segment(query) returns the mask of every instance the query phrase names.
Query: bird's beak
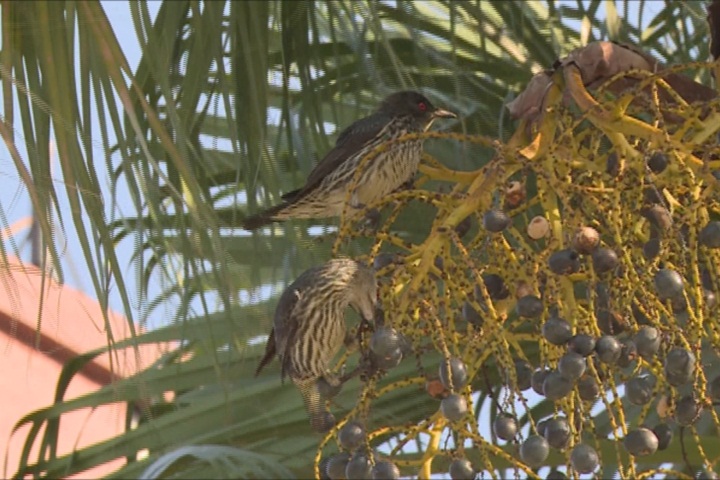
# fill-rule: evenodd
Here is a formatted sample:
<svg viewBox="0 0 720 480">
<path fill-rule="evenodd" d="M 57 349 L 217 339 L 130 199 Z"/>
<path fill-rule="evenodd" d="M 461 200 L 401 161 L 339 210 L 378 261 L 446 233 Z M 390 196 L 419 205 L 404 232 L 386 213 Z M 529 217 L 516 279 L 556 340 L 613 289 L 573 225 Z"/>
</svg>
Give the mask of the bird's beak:
<svg viewBox="0 0 720 480">
<path fill-rule="evenodd" d="M 433 117 L 440 118 L 457 118 L 456 114 L 450 111 L 441 108 L 437 108 L 433 113 Z"/>
<path fill-rule="evenodd" d="M 366 304 L 368 305 L 364 305 L 361 309 L 360 314 L 367 323 L 373 324 L 375 317 L 375 305 Z"/>
</svg>

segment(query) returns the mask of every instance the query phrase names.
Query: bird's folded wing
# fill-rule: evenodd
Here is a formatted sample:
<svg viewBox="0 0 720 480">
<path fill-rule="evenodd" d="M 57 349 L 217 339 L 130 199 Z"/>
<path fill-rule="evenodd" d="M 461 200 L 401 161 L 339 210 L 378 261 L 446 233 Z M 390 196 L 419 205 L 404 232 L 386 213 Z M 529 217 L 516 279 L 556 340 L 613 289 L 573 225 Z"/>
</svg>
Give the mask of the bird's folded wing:
<svg viewBox="0 0 720 480">
<path fill-rule="evenodd" d="M 296 309 L 297 304 L 301 297 L 301 291 L 293 288 L 285 291 L 281 296 L 276 307 L 274 322 L 274 332 L 276 351 L 281 359 L 281 366 L 282 378 L 289 374 L 290 360 L 288 353 L 289 346 L 292 346 L 298 327 L 298 321 Z"/>
<path fill-rule="evenodd" d="M 339 136 L 335 145 L 315 167 L 308 176 L 305 186 L 300 189 L 287 193 L 281 198 L 290 201 L 300 198 L 317 187 L 326 176 L 337 168 L 346 160 L 358 153 L 366 144 L 379 135 L 382 130 L 391 120 L 388 116 L 380 113 L 376 113 L 370 116 L 357 121 L 345 129 Z"/>
</svg>

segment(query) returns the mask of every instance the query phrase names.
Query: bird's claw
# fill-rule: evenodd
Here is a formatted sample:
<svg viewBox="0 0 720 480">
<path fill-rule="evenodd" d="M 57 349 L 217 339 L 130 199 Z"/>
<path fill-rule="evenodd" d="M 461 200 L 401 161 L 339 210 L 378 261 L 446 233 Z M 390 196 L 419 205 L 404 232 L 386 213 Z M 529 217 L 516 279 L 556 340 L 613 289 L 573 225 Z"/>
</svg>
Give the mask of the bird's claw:
<svg viewBox="0 0 720 480">
<path fill-rule="evenodd" d="M 323 399 L 329 400 L 336 396 L 340 393 L 344 384 L 348 381 L 361 374 L 366 370 L 367 366 L 361 362 L 362 363 L 348 372 L 345 372 L 339 376 L 329 373 L 318 379 L 318 389 Z"/>
<path fill-rule="evenodd" d="M 337 395 L 341 391 L 343 382 L 341 381 L 341 377 L 328 373 L 321 377 L 317 381 L 318 389 L 323 399 L 330 399 Z"/>
<path fill-rule="evenodd" d="M 339 379 L 340 383 L 343 384 L 358 375 L 362 373 L 363 367 L 362 363 L 350 371 L 342 375 Z"/>
<path fill-rule="evenodd" d="M 351 331 L 346 334 L 344 341 L 344 345 L 346 349 L 350 352 L 354 352 L 358 349 L 359 345 L 359 338 L 357 332 Z"/>
<path fill-rule="evenodd" d="M 363 318 L 360 322 L 357 329 L 356 333 L 355 338 L 358 343 L 362 345 L 362 341 L 366 333 L 370 332 L 374 332 L 374 326 L 372 322 L 368 320 Z"/>
<path fill-rule="evenodd" d="M 341 385 L 340 377 L 334 374 L 330 373 L 326 373 L 320 380 L 322 380 L 332 387 L 336 387 L 340 385 Z"/>
<path fill-rule="evenodd" d="M 361 381 L 365 382 L 376 374 L 378 370 L 374 364 L 370 355 L 364 355 L 361 359 L 360 363 L 356 369 L 358 374 L 360 375 Z"/>
<path fill-rule="evenodd" d="M 377 208 L 373 208 L 366 211 L 362 223 L 363 226 L 373 231 L 377 230 L 383 217 L 380 212 Z"/>
<path fill-rule="evenodd" d="M 415 179 L 411 178 L 399 186 L 399 187 L 394 191 L 399 192 L 407 190 L 411 190 L 414 189 L 415 185 Z"/>
</svg>

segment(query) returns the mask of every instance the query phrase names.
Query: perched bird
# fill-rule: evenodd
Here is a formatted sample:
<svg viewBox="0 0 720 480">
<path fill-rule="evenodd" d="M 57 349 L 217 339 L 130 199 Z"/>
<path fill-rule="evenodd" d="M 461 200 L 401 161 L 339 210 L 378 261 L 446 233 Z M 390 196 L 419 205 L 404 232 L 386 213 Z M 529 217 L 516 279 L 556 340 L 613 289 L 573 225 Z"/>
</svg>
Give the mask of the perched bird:
<svg viewBox="0 0 720 480">
<path fill-rule="evenodd" d="M 413 91 L 401 91 L 393 94 L 384 99 L 375 113 L 352 124 L 340 134 L 333 149 L 316 165 L 302 188 L 284 194 L 282 203 L 245 219 L 243 226 L 246 230 L 254 230 L 269 223 L 294 218 L 323 218 L 341 215 L 348 190 L 353 184 L 354 176 L 366 156 L 382 143 L 396 139 L 406 134 L 426 131 L 436 118 L 456 118 L 455 113 L 435 107 L 425 96 Z M 397 144 L 364 164 L 351 199 L 351 206 L 358 208 L 390 193 L 415 176 L 422 154 L 423 140 L 415 140 Z"/>
<path fill-rule="evenodd" d="M 283 292 L 276 307 L 273 325 L 267 344 L 265 353 L 256 370 L 256 377 L 277 353 L 281 363 L 281 375 L 283 380 L 287 375 L 300 390 L 313 427 L 316 431 L 325 431 L 332 426 L 332 416 L 325 408 L 318 382 L 325 382 L 331 386 L 338 386 L 340 380 L 329 372 L 331 362 L 342 346 L 346 335 L 345 310 L 349 306 L 355 309 L 365 321 L 372 321 L 377 301 L 377 283 L 372 269 L 352 259 L 337 258 L 305 271 Z"/>
</svg>

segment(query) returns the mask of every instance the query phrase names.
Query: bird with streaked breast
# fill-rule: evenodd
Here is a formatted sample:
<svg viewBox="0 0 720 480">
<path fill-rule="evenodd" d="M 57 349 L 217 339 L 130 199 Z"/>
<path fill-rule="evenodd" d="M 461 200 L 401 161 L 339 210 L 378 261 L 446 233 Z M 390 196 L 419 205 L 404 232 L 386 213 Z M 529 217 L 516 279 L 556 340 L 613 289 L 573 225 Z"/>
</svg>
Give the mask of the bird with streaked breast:
<svg viewBox="0 0 720 480">
<path fill-rule="evenodd" d="M 395 144 L 367 161 L 361 166 L 363 159 L 385 142 L 396 140 L 409 133 L 426 132 L 437 118 L 456 118 L 456 114 L 434 106 L 426 97 L 416 91 L 402 91 L 393 94 L 384 99 L 375 113 L 353 123 L 340 134 L 333 149 L 319 162 L 309 175 L 305 185 L 301 188 L 284 194 L 282 203 L 245 219 L 243 225 L 246 230 L 254 230 L 270 223 L 293 219 L 322 218 L 338 216 L 342 214 L 349 189 L 355 184 L 350 200 L 350 205 L 357 209 L 391 193 L 413 178 L 417 170 L 422 156 L 423 140 L 417 139 Z M 356 181 L 355 176 L 359 168 L 363 168 Z"/>
<path fill-rule="evenodd" d="M 321 380 L 334 387 L 339 386 L 340 380 L 330 373 L 331 362 L 343 345 L 346 335 L 345 310 L 349 306 L 355 309 L 366 322 L 373 321 L 377 299 L 377 284 L 374 271 L 360 262 L 347 258 L 337 258 L 305 271 L 283 291 L 276 307 L 272 329 L 266 347 L 266 351 L 257 368 L 255 376 L 277 355 L 281 363 L 281 378 L 289 377 L 300 391 L 314 430 L 322 432 L 332 427 L 334 423 L 332 415 L 325 407 L 319 384 Z"/>
</svg>

